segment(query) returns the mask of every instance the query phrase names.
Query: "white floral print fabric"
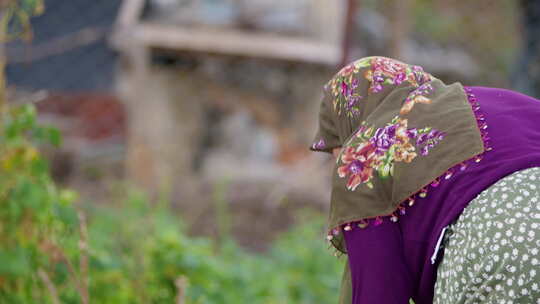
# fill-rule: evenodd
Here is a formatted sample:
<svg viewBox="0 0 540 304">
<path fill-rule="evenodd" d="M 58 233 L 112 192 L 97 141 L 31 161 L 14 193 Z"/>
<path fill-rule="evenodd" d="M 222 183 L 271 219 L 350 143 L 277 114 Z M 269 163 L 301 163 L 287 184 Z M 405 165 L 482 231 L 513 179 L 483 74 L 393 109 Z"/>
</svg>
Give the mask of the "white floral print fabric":
<svg viewBox="0 0 540 304">
<path fill-rule="evenodd" d="M 434 303 L 441 304 L 476 303 L 495 303 L 499 304 L 522 303 L 540 303 L 540 168 L 531 168 L 517 172 L 502 179 L 486 190 L 473 200 L 454 224 L 450 226 L 450 233 L 446 234 L 446 244 L 443 257 L 438 269 Z"/>
</svg>

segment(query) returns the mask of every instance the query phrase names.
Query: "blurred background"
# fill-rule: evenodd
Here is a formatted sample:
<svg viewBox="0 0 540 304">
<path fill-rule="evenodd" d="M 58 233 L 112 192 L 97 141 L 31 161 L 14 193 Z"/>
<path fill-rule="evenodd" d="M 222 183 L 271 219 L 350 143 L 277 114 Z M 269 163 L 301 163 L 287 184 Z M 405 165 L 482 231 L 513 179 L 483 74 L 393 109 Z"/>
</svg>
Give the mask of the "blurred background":
<svg viewBox="0 0 540 304">
<path fill-rule="evenodd" d="M 0 261 L 11 261 L 0 266 L 0 303 L 277 303 L 336 303 L 344 260 L 333 257 L 324 242 L 324 222 L 329 200 L 330 156 L 307 151 L 315 134 L 322 85 L 345 63 L 364 56 L 383 55 L 420 66 L 447 82 L 512 89 L 540 98 L 540 1 L 346 0 L 69 0 L 7 0 L 0 2 L 6 87 L 3 91 L 1 152 L 0 201 L 4 226 L 0 225 Z"/>
</svg>

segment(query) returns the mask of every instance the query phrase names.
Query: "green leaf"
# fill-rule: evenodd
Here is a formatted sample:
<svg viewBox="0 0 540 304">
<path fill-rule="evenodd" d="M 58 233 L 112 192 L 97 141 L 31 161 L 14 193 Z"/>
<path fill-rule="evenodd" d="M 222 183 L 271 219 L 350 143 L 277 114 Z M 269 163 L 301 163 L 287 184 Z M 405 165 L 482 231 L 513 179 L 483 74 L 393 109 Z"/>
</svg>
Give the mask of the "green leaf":
<svg viewBox="0 0 540 304">
<path fill-rule="evenodd" d="M 0 275 L 17 276 L 25 276 L 31 274 L 32 268 L 29 259 L 29 253 L 27 249 L 18 247 L 20 248 L 9 250 L 4 250 L 0 249 L 0 261 L 2 261 L 0 264 Z"/>
<path fill-rule="evenodd" d="M 60 193 L 59 197 L 60 201 L 59 201 L 61 205 L 65 206 L 69 206 L 73 204 L 78 198 L 78 193 L 72 190 L 61 190 Z"/>
<path fill-rule="evenodd" d="M 366 67 L 370 66 L 371 58 L 365 58 L 356 62 L 355 66 L 359 68 Z"/>
<path fill-rule="evenodd" d="M 54 205 L 54 212 L 63 223 L 69 227 L 74 227 L 78 225 L 79 221 L 78 222 L 78 217 L 76 211 L 73 207 L 69 206 L 61 205 Z"/>
<path fill-rule="evenodd" d="M 34 176 L 40 176 L 47 175 L 49 172 L 49 167 L 47 161 L 39 157 L 32 160 L 31 161 L 31 171 Z"/>
<path fill-rule="evenodd" d="M 43 208 L 47 200 L 47 194 L 46 190 L 39 185 L 28 180 L 21 180 L 17 185 L 14 191 L 13 199 L 19 203 L 23 207 L 29 208 L 33 209 L 37 211 Z"/>
<path fill-rule="evenodd" d="M 57 129 L 52 127 L 48 127 L 50 128 L 47 128 L 48 134 L 48 139 L 51 144 L 57 147 L 58 147 L 61 145 L 62 141 L 62 139 L 60 131 Z"/>
<path fill-rule="evenodd" d="M 6 132 L 7 137 L 21 136 L 23 132 L 32 129 L 35 125 L 36 112 L 34 106 L 29 104 L 26 104 L 20 107 L 15 108 L 11 114 L 11 118 L 8 122 Z"/>
<path fill-rule="evenodd" d="M 50 127 L 36 126 L 32 131 L 32 138 L 40 142 L 43 142 L 51 144 L 56 147 L 60 146 L 62 141 L 61 135 L 59 131 L 59 130 L 54 127 Z"/>
<path fill-rule="evenodd" d="M 25 11 L 28 15 L 33 16 L 39 15 L 43 13 L 44 9 L 44 5 L 42 0 L 23 0 L 22 2 L 21 9 Z"/>
</svg>

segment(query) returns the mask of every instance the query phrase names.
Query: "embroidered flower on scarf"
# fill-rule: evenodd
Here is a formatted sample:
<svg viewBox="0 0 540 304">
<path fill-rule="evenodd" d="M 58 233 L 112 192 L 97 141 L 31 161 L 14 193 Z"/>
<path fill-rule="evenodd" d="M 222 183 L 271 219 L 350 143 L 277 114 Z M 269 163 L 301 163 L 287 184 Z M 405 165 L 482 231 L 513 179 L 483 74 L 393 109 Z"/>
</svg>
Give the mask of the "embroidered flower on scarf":
<svg viewBox="0 0 540 304">
<path fill-rule="evenodd" d="M 369 93 L 377 93 L 383 90 L 385 85 L 393 85 L 398 86 L 406 80 L 412 86 L 417 87 L 426 82 L 431 81 L 433 77 L 429 74 L 424 72 L 422 68 L 418 66 L 414 66 L 403 63 L 393 59 L 381 57 L 373 57 L 370 63 L 371 68 L 365 72 L 365 78 L 370 81 Z"/>
<path fill-rule="evenodd" d="M 337 170 L 339 177 L 343 178 L 349 176 L 347 184 L 347 189 L 354 191 L 359 184 L 365 183 L 372 188 L 371 180 L 373 176 L 373 172 L 377 159 L 374 145 L 370 142 L 366 142 L 356 147 L 346 147 L 341 156 L 341 160 L 344 166 L 340 166 Z"/>
<path fill-rule="evenodd" d="M 326 143 L 325 143 L 324 139 L 320 139 L 320 140 L 312 144 L 312 148 L 315 150 L 320 150 L 325 148 L 326 147 Z"/>
<path fill-rule="evenodd" d="M 347 189 L 353 191 L 361 184 L 365 184 L 372 189 L 373 185 L 372 181 L 375 171 L 380 178 L 386 178 L 393 175 L 395 162 L 401 162 L 410 163 L 418 156 L 417 149 L 419 149 L 421 157 L 429 154 L 429 150 L 434 147 L 445 137 L 445 133 L 429 127 L 420 129 L 414 128 L 408 128 L 408 120 L 397 116 L 389 124 L 384 127 L 375 129 L 363 123 L 359 129 L 351 138 L 338 158 L 338 164 L 341 163 L 337 170 L 339 177 L 343 178 L 348 177 L 347 185 Z"/>
<path fill-rule="evenodd" d="M 343 109 L 349 117 L 358 114 L 360 111 L 360 106 L 359 101 L 365 97 L 361 96 L 357 89 L 359 81 L 356 77 L 361 68 L 370 66 L 370 58 L 364 58 L 351 63 L 339 71 L 326 86 L 327 90 L 329 90 L 333 97 L 333 103 L 334 109 L 339 115 Z"/>
<path fill-rule="evenodd" d="M 430 83 L 426 83 L 421 85 L 409 94 L 406 99 L 400 111 L 400 115 L 405 115 L 409 113 L 412 109 L 416 103 L 431 104 L 432 100 L 424 96 L 429 94 L 433 91 L 433 87 Z"/>
<path fill-rule="evenodd" d="M 367 57 L 356 61 L 346 66 L 338 72 L 326 86 L 326 89 L 330 91 L 333 97 L 333 103 L 334 109 L 339 116 L 343 111 L 350 117 L 360 114 L 361 101 L 364 97 L 358 90 L 359 81 L 357 76 L 361 68 L 369 68 L 364 73 L 364 77 L 370 82 L 367 94 L 377 93 L 383 90 L 386 85 L 393 85 L 397 86 L 406 81 L 414 87 L 419 88 L 423 84 L 432 80 L 433 76 L 423 71 L 422 67 L 409 65 L 390 58 L 380 57 Z M 415 103 L 428 103 L 428 99 L 421 95 L 419 90 L 416 99 L 409 101 L 406 105 L 410 108 L 405 108 L 404 111 L 409 111 Z M 426 87 L 421 90 L 425 91 Z"/>
</svg>

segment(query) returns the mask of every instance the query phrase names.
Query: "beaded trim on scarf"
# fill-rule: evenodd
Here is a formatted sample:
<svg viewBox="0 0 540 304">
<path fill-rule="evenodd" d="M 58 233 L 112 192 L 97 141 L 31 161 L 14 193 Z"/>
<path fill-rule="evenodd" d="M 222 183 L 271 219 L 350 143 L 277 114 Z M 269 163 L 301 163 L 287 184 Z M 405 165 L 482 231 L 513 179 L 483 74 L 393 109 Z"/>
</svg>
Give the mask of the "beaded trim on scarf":
<svg viewBox="0 0 540 304">
<path fill-rule="evenodd" d="M 438 187 L 443 182 L 450 179 L 457 172 L 466 170 L 469 166 L 480 162 L 485 154 L 493 149 L 490 144 L 490 139 L 487 132 L 488 127 L 485 121 L 485 117 L 481 110 L 476 97 L 473 93 L 472 88 L 464 87 L 467 97 L 477 121 L 477 125 L 480 131 L 484 146 L 484 152 L 474 157 L 456 165 L 450 168 L 440 176 L 398 205 L 398 207 L 391 214 L 344 223 L 330 230 L 327 234 L 326 239 L 330 242 L 333 238 L 341 233 L 341 230 L 349 231 L 356 227 L 362 229 L 366 228 L 370 225 L 379 226 L 385 220 L 389 220 L 392 222 L 397 222 L 401 216 L 406 214 L 406 208 L 414 205 L 417 200 L 427 197 L 430 189 Z M 338 256 L 343 253 L 335 249 L 334 255 Z M 333 247 L 331 243 L 329 247 Z"/>
</svg>

